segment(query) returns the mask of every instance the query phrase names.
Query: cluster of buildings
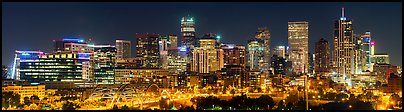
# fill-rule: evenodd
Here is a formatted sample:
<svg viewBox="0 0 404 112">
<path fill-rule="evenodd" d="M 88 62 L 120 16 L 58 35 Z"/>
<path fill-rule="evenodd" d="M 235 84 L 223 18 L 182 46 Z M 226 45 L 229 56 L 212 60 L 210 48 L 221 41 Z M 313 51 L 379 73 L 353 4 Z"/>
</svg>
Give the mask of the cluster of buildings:
<svg viewBox="0 0 404 112">
<path fill-rule="evenodd" d="M 127 40 L 117 40 L 115 45 L 94 44 L 89 40 L 85 40 L 81 38 L 64 38 L 53 41 L 55 49 L 51 52 L 35 51 L 16 51 L 12 75 L 13 80 L 27 82 L 31 85 L 45 85 L 46 89 L 79 88 L 95 87 L 100 84 L 135 84 L 146 87 L 155 84 L 162 88 L 182 88 L 211 86 L 216 87 L 255 88 L 271 86 L 284 86 L 285 84 L 300 85 L 301 76 L 307 75 L 313 77 L 330 79 L 349 88 L 360 86 L 367 87 L 377 87 L 371 85 L 386 85 L 389 91 L 396 91 L 397 85 L 402 86 L 397 80 L 401 80 L 401 68 L 390 63 L 388 54 L 375 54 L 375 43 L 369 31 L 362 34 L 354 34 L 353 21 L 348 19 L 342 13 L 342 17 L 335 21 L 333 42 L 335 46 L 330 46 L 326 39 L 322 38 L 315 43 L 315 53 L 308 53 L 308 34 L 309 26 L 307 21 L 288 21 L 288 46 L 277 46 L 271 49 L 271 43 L 270 30 L 266 27 L 259 27 L 253 38 L 248 41 L 247 46 L 221 43 L 222 36 L 212 33 L 207 33 L 200 37 L 196 36 L 194 17 L 189 16 L 181 18 L 181 35 L 167 34 L 137 33 L 135 37 L 136 55 L 132 57 L 131 52 L 132 42 Z M 14 84 L 5 84 L 10 86 Z"/>
</svg>

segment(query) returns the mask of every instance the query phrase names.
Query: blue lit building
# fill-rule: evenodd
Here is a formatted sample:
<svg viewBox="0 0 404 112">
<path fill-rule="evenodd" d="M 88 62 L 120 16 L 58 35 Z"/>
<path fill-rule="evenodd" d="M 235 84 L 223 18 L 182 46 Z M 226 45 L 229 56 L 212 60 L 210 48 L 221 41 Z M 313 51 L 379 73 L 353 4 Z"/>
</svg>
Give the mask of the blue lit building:
<svg viewBox="0 0 404 112">
<path fill-rule="evenodd" d="M 48 54 L 40 51 L 16 51 L 17 58 L 16 59 L 16 72 L 15 70 L 17 80 L 27 81 L 32 84 L 36 84 L 43 83 L 46 81 L 64 81 L 69 82 L 78 81 L 82 81 L 82 64 L 90 59 L 90 53 L 80 53 L 64 52 L 52 53 Z"/>
</svg>

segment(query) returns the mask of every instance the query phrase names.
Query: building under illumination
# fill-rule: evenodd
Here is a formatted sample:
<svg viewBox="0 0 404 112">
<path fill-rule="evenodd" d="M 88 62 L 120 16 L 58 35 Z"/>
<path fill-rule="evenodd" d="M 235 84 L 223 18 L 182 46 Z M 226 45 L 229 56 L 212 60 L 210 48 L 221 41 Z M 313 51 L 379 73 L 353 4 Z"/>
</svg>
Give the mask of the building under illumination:
<svg viewBox="0 0 404 112">
<path fill-rule="evenodd" d="M 83 69 L 83 63 L 87 62 L 90 58 L 90 54 L 88 53 L 61 52 L 54 53 L 48 54 L 42 52 L 32 51 L 17 51 L 17 55 L 20 55 L 17 64 L 18 62 L 17 70 L 18 74 L 17 76 L 17 80 L 27 81 L 32 84 L 42 83 L 46 81 L 66 81 L 70 82 L 77 81 L 83 81 L 83 75 L 82 73 Z"/>
<path fill-rule="evenodd" d="M 115 75 L 114 74 L 114 70 L 116 66 L 116 58 L 117 50 L 115 46 L 107 45 L 95 45 L 93 46 L 95 50 L 94 53 L 94 82 L 97 84 L 114 84 L 114 79 Z"/>
<path fill-rule="evenodd" d="M 122 84 L 127 84 L 129 83 L 133 84 L 137 84 L 141 87 L 148 88 L 150 85 L 155 84 L 159 87 L 162 88 L 166 88 L 170 86 L 170 80 L 168 76 L 169 74 L 167 70 L 161 69 L 151 69 L 141 68 L 139 69 L 115 69 L 116 79 L 116 81 Z"/>
<path fill-rule="evenodd" d="M 222 44 L 221 49 L 223 49 L 224 55 L 223 54 L 224 60 L 224 65 L 239 65 L 245 67 L 246 67 L 247 63 L 246 54 L 246 50 L 244 46 L 228 44 Z"/>
<path fill-rule="evenodd" d="M 263 56 L 264 54 L 263 70 L 269 70 L 270 65 L 271 61 L 270 48 L 270 33 L 268 28 L 266 27 L 260 27 L 256 33 L 255 38 L 260 39 L 264 41 L 263 48 L 264 46 L 264 52 Z"/>
<path fill-rule="evenodd" d="M 315 43 L 315 63 L 314 70 L 315 68 L 315 73 L 322 75 L 330 71 L 330 65 L 331 61 L 330 56 L 330 49 L 328 41 L 323 38 L 320 39 L 320 40 Z"/>
<path fill-rule="evenodd" d="M 276 46 L 273 51 L 273 55 L 277 55 L 278 57 L 287 58 L 285 57 L 286 51 L 286 47 L 284 46 Z"/>
<path fill-rule="evenodd" d="M 119 59 L 130 58 L 131 56 L 131 41 L 125 40 L 116 40 L 117 57 L 117 59 Z"/>
<path fill-rule="evenodd" d="M 390 64 L 389 55 L 387 54 L 374 54 L 371 60 L 372 63 L 377 64 Z"/>
<path fill-rule="evenodd" d="M 260 39 L 252 38 L 254 39 L 249 40 L 247 47 L 247 53 L 248 51 L 247 57 L 248 61 L 246 62 L 248 63 L 247 66 L 249 66 L 251 71 L 261 71 L 261 72 L 265 71 L 264 66 L 264 41 Z"/>
<path fill-rule="evenodd" d="M 160 57 L 159 62 L 160 68 L 167 69 L 168 64 L 167 59 L 168 51 L 170 44 L 169 37 L 167 36 L 160 36 L 159 39 L 159 55 L 160 55 L 159 59 Z"/>
<path fill-rule="evenodd" d="M 223 67 L 223 50 L 221 49 L 216 49 L 215 46 L 215 39 L 213 38 L 201 38 L 199 41 L 200 47 L 195 48 L 192 53 L 193 55 L 191 70 L 195 72 L 202 73 L 207 73 L 216 71 Z"/>
<path fill-rule="evenodd" d="M 189 15 L 187 16 L 182 18 L 181 21 L 181 46 L 187 46 L 187 48 L 191 48 L 192 49 L 194 47 L 196 35 L 195 34 L 195 23 L 193 17 L 190 17 Z"/>
<path fill-rule="evenodd" d="M 12 92 L 16 93 L 20 95 L 20 102 L 23 103 L 24 101 L 24 97 L 28 97 L 29 98 L 34 95 L 38 96 L 41 100 L 42 99 L 45 97 L 45 85 L 24 85 L 20 86 L 14 85 L 16 86 L 3 86 L 2 88 L 2 92 Z"/>
<path fill-rule="evenodd" d="M 150 34 L 146 33 L 148 34 L 136 34 L 136 57 L 144 57 L 144 60 L 145 58 L 143 65 L 140 67 L 145 68 L 158 68 L 159 66 L 160 53 L 159 52 L 159 37 L 161 37 L 157 34 Z"/>
<path fill-rule="evenodd" d="M 298 74 L 303 73 L 307 73 L 308 71 L 308 22 L 306 21 L 297 21 L 295 22 L 288 22 L 288 43 L 289 49 L 288 53 L 289 55 L 289 60 L 291 60 L 293 64 L 293 72 L 297 73 Z"/>
<path fill-rule="evenodd" d="M 343 77 L 347 77 L 347 75 L 355 73 L 354 72 L 354 49 L 355 43 L 354 45 L 353 31 L 353 27 L 352 20 L 347 20 L 344 14 L 344 8 L 342 8 L 342 15 L 339 20 L 335 21 L 334 28 L 334 41 L 333 62 L 333 67 L 336 69 L 337 77 L 342 77 L 340 78 L 346 79 Z"/>
</svg>

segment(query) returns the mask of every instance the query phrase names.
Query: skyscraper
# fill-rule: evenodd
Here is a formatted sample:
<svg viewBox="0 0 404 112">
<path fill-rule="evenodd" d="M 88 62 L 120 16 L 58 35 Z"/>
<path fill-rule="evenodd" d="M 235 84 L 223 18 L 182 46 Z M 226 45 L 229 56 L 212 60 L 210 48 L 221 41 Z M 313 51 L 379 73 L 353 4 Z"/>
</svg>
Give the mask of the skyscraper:
<svg viewBox="0 0 404 112">
<path fill-rule="evenodd" d="M 173 48 L 177 48 L 178 46 L 178 39 L 177 35 L 170 34 L 169 37 L 170 46 L 168 47 Z"/>
<path fill-rule="evenodd" d="M 94 64 L 95 62 L 94 69 L 94 76 L 95 80 L 94 80 L 96 84 L 114 84 L 115 74 L 114 72 L 116 60 L 116 56 L 117 50 L 115 46 L 107 45 L 93 45 L 95 51 L 94 52 Z"/>
<path fill-rule="evenodd" d="M 255 38 L 260 39 L 262 39 L 264 42 L 264 57 L 263 68 L 264 70 L 268 70 L 270 66 L 271 61 L 270 50 L 270 33 L 268 28 L 266 27 L 260 27 L 256 33 Z"/>
<path fill-rule="evenodd" d="M 170 44 L 168 36 L 160 36 L 159 39 L 159 51 L 160 59 L 159 63 L 161 66 L 161 68 L 166 69 L 167 69 L 167 58 L 168 52 L 169 42 Z"/>
<path fill-rule="evenodd" d="M 248 62 L 247 60 L 248 65 L 246 65 L 250 67 L 250 70 L 257 71 L 264 71 L 264 41 L 260 39 L 252 38 L 254 39 L 249 40 L 247 47 L 248 51 L 247 49 L 248 54 L 247 56 Z"/>
<path fill-rule="evenodd" d="M 287 58 L 285 57 L 286 51 L 286 50 L 285 46 L 276 46 L 273 51 L 273 55 L 277 55 L 277 57 Z"/>
<path fill-rule="evenodd" d="M 193 17 L 191 17 L 188 15 L 187 17 L 183 17 L 181 20 L 181 46 L 187 46 L 187 48 L 192 48 L 194 44 L 195 40 L 195 28 L 194 24 L 195 25 Z"/>
<path fill-rule="evenodd" d="M 144 58 L 142 68 L 158 68 L 159 66 L 159 54 L 160 56 L 159 49 L 159 35 L 157 34 L 152 34 L 146 33 L 148 34 L 136 34 L 136 57 L 142 57 Z"/>
<path fill-rule="evenodd" d="M 372 70 L 371 57 L 371 44 L 370 46 L 371 39 L 371 35 L 369 31 L 367 31 L 363 34 L 354 35 L 354 45 L 355 43 L 354 52 L 354 56 L 355 64 L 354 62 L 355 73 L 358 73 L 362 71 L 367 71 L 367 70 L 371 71 Z"/>
<path fill-rule="evenodd" d="M 339 20 L 335 21 L 334 28 L 334 38 L 333 63 L 333 67 L 337 70 L 335 70 L 339 75 L 337 76 L 341 76 L 346 77 L 346 74 L 352 74 L 354 71 L 354 46 L 353 31 L 353 27 L 352 20 L 347 20 L 345 16 L 344 15 L 344 8 L 342 8 L 342 15 Z"/>
<path fill-rule="evenodd" d="M 288 22 L 288 43 L 289 49 L 288 53 L 293 64 L 293 71 L 296 73 L 307 73 L 308 69 L 308 22 L 306 21 L 298 21 L 294 22 Z"/>
<path fill-rule="evenodd" d="M 223 59 L 219 59 L 217 58 L 223 57 L 223 50 L 215 48 L 215 42 L 216 42 L 214 37 L 212 38 L 208 38 L 211 36 L 204 36 L 204 38 L 201 38 L 199 41 L 200 45 L 201 46 L 194 49 L 192 54 L 193 54 L 192 64 L 191 66 L 191 70 L 200 73 L 207 73 L 218 70 L 223 67 Z"/>
<path fill-rule="evenodd" d="M 130 58 L 131 56 L 131 41 L 125 40 L 116 40 L 117 55 L 117 59 Z"/>
<path fill-rule="evenodd" d="M 329 72 L 330 66 L 330 51 L 328 41 L 323 38 L 320 39 L 320 40 L 315 43 L 315 64 L 314 69 L 315 67 L 315 73 L 322 73 Z"/>
<path fill-rule="evenodd" d="M 224 65 L 238 65 L 244 67 L 246 67 L 246 60 L 247 62 L 246 55 L 246 50 L 244 46 L 237 46 L 229 44 L 225 44 L 220 47 L 223 49 L 224 53 Z"/>
</svg>

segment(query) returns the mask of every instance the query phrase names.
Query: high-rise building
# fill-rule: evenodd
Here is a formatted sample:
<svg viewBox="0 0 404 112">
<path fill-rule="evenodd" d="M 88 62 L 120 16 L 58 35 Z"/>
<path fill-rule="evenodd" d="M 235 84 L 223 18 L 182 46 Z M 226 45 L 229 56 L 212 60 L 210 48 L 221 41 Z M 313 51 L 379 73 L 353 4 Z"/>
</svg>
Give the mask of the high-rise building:
<svg viewBox="0 0 404 112">
<path fill-rule="evenodd" d="M 361 34 L 354 34 L 354 45 L 355 43 L 354 50 L 354 64 L 353 68 L 355 68 L 354 71 L 355 74 L 360 74 L 361 72 L 370 71 L 372 70 L 371 57 L 371 46 L 370 44 L 371 40 L 371 36 L 369 31 L 365 32 L 367 33 Z"/>
<path fill-rule="evenodd" d="M 167 57 L 168 53 L 169 45 L 170 44 L 168 36 L 160 36 L 159 39 L 159 51 L 160 59 L 159 64 L 161 68 L 166 69 L 167 69 Z"/>
<path fill-rule="evenodd" d="M 314 72 L 315 73 L 314 69 L 315 55 L 310 53 L 308 53 L 309 58 L 308 56 L 309 60 L 308 58 L 308 72 L 310 76 L 313 76 Z"/>
<path fill-rule="evenodd" d="M 286 50 L 285 46 L 276 46 L 273 51 L 273 55 L 278 55 L 276 56 L 286 58 L 285 56 L 286 52 Z"/>
<path fill-rule="evenodd" d="M 245 62 L 247 61 L 246 56 L 246 50 L 244 46 L 235 45 L 229 44 L 224 44 L 221 46 L 221 50 L 222 48 L 224 52 L 224 65 L 239 65 L 245 67 L 246 67 L 247 63 Z"/>
<path fill-rule="evenodd" d="M 265 70 L 269 70 L 270 65 L 271 61 L 270 48 L 270 33 L 268 28 L 266 27 L 260 27 L 256 33 L 255 38 L 260 39 L 264 41 L 264 56 L 263 69 Z"/>
<path fill-rule="evenodd" d="M 168 47 L 173 48 L 177 48 L 178 46 L 178 39 L 177 35 L 171 34 L 170 34 L 168 38 L 169 38 L 170 46 Z"/>
<path fill-rule="evenodd" d="M 131 41 L 125 40 L 116 40 L 117 55 L 117 59 L 130 58 L 131 56 Z"/>
<path fill-rule="evenodd" d="M 116 66 L 116 56 L 117 50 L 115 46 L 107 45 L 93 45 L 95 51 L 94 52 L 94 82 L 97 84 L 114 84 L 115 74 L 114 75 L 114 70 Z"/>
<path fill-rule="evenodd" d="M 320 40 L 315 43 L 315 64 L 314 69 L 315 67 L 315 73 L 319 74 L 329 72 L 330 68 L 330 49 L 328 41 L 323 38 L 320 39 Z"/>
<path fill-rule="evenodd" d="M 344 8 L 342 8 L 342 15 L 339 20 L 335 21 L 334 28 L 334 38 L 333 59 L 333 66 L 336 70 L 334 71 L 337 73 L 337 77 L 341 77 L 341 75 L 344 80 L 346 78 L 343 78 L 348 76 L 346 75 L 353 74 L 355 68 L 354 67 L 354 46 L 353 31 L 353 27 L 352 20 L 347 20 L 344 14 Z"/>
<path fill-rule="evenodd" d="M 374 54 L 371 60 L 372 63 L 377 64 L 390 64 L 390 62 L 389 55 L 387 54 Z"/>
<path fill-rule="evenodd" d="M 66 51 L 65 48 L 65 43 L 72 43 L 81 44 L 85 44 L 85 41 L 83 39 L 77 38 L 65 38 L 61 39 L 53 40 L 54 43 L 53 47 L 54 45 L 54 50 L 53 50 L 54 52 L 61 51 Z M 81 50 L 81 47 L 80 49 L 75 46 L 73 46 L 77 48 L 73 49 L 74 50 Z"/>
<path fill-rule="evenodd" d="M 223 55 L 223 50 L 217 49 L 215 47 L 215 39 L 213 38 L 202 38 L 199 40 L 200 46 L 200 47 L 195 48 L 193 51 L 193 58 L 192 63 L 191 70 L 200 73 L 207 73 L 218 70 L 223 67 L 223 61 L 221 61 L 217 58 L 224 57 L 219 54 Z"/>
<path fill-rule="evenodd" d="M 247 66 L 249 66 L 251 71 L 265 71 L 264 66 L 264 41 L 260 39 L 252 38 L 254 39 L 249 40 L 247 47 L 247 53 L 248 51 L 247 60 L 248 58 L 247 64 L 248 62 Z"/>
<path fill-rule="evenodd" d="M 293 64 L 293 72 L 297 73 L 298 74 L 303 73 L 307 73 L 308 69 L 308 22 L 306 21 L 298 21 L 294 22 L 288 22 L 288 43 L 289 49 L 288 53 Z"/>
<path fill-rule="evenodd" d="M 187 56 L 186 52 L 187 53 L 185 48 L 181 50 L 182 49 L 170 49 L 172 48 L 168 49 L 168 54 L 167 59 L 168 63 L 167 68 L 170 74 L 181 74 L 187 70 L 187 66 L 188 60 Z"/>
<path fill-rule="evenodd" d="M 271 58 L 271 68 L 273 68 L 274 74 L 275 75 L 286 75 L 285 70 L 286 72 L 286 63 L 287 63 L 286 59 L 282 57 L 278 57 L 278 55 L 273 55 Z"/>
<path fill-rule="evenodd" d="M 190 17 L 189 15 L 187 16 L 182 18 L 181 21 L 181 46 L 187 46 L 187 48 L 192 48 L 195 43 L 195 25 L 194 27 L 195 23 L 193 17 Z"/>
<path fill-rule="evenodd" d="M 160 56 L 159 49 L 159 35 L 157 34 L 152 34 L 146 33 L 148 34 L 136 34 L 136 57 L 144 57 L 144 62 L 142 66 L 140 67 L 145 68 L 158 68 L 159 66 L 159 54 Z"/>
</svg>

